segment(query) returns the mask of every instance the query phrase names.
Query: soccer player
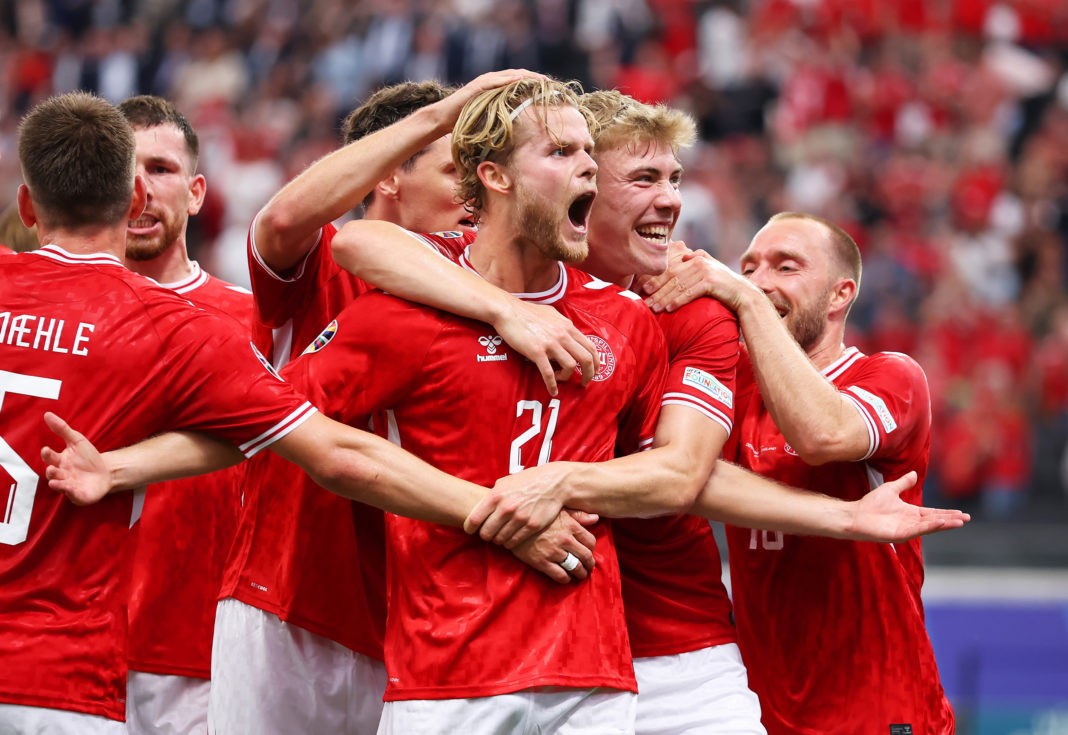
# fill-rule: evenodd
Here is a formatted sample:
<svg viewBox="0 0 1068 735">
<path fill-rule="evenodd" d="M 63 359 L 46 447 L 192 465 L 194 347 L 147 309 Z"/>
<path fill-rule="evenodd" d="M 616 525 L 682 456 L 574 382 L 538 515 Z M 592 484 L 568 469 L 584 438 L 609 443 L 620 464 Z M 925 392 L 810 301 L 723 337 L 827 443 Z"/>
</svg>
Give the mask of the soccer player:
<svg viewBox="0 0 1068 735">
<path fill-rule="evenodd" d="M 213 624 L 225 557 L 233 540 L 240 503 L 239 467 L 151 486 L 145 492 L 139 521 L 134 525 L 136 550 L 132 557 L 131 592 L 129 607 L 129 668 L 126 703 L 128 731 L 133 735 L 201 733 L 206 731 Z M 188 219 L 200 210 L 206 193 L 206 178 L 198 172 L 199 137 L 186 118 L 168 101 L 154 96 L 134 96 L 118 107 L 135 131 L 137 171 L 146 184 L 146 209 L 127 226 L 126 266 L 231 323 L 235 332 L 248 338 L 254 325 L 251 293 L 208 274 L 188 254 L 186 238 Z"/>
<path fill-rule="evenodd" d="M 266 455 L 246 469 L 245 502 L 219 602 L 220 633 L 215 642 L 211 722 L 224 730 L 231 721 L 265 733 L 303 729 L 326 732 L 348 727 L 367 732 L 377 727 L 386 680 L 381 641 L 385 622 L 384 521 L 380 511 L 326 494 L 296 468 L 278 458 Z M 532 74 L 508 70 L 482 76 L 455 92 L 434 82 L 399 84 L 379 90 L 345 119 L 345 146 L 318 161 L 278 192 L 257 216 L 249 231 L 249 261 L 258 322 L 272 332 L 257 339 L 279 366 L 300 354 L 345 306 L 373 287 L 336 266 L 329 248 L 337 231 L 333 221 L 358 205 L 366 218 L 386 220 L 416 231 L 446 231 L 428 244 L 444 253 L 470 241 L 470 214 L 455 196 L 456 178 L 447 135 L 465 102 L 481 91 Z M 581 334 L 552 308 L 529 305 L 455 267 L 440 281 L 469 283 L 471 316 L 492 322 L 507 341 L 537 363 L 546 382 L 555 387 L 554 361 L 561 375 L 579 366 L 591 377 L 595 358 Z M 418 248 L 405 265 L 418 272 L 442 257 L 430 249 Z M 310 671 L 319 684 L 315 689 L 303 685 Z"/>
<path fill-rule="evenodd" d="M 920 482 L 902 497 L 919 505 L 929 456 L 931 422 L 929 389 L 921 367 L 901 353 L 865 354 L 844 344 L 845 321 L 861 282 L 861 255 L 851 236 L 829 221 L 808 214 L 782 213 L 770 218 L 741 257 L 742 278 L 708 257 L 691 257 L 678 269 L 652 283 L 656 308 L 674 308 L 695 294 L 711 294 L 737 313 L 751 366 L 739 369 L 736 458 L 742 465 L 770 478 L 802 487 L 829 489 L 844 500 L 863 498 L 880 482 L 916 470 Z M 878 732 L 948 735 L 954 731 L 954 716 L 943 691 L 925 626 L 921 595 L 923 565 L 919 539 L 891 546 L 728 527 L 731 576 L 740 647 L 770 735 Z M 827 625 L 827 610 L 837 610 L 833 624 Z"/>
<path fill-rule="evenodd" d="M 111 498 L 91 508 L 77 508 L 39 487 L 44 465 L 38 455 L 48 432 L 38 417 L 47 408 L 75 417 L 92 440 L 110 448 L 168 428 L 200 429 L 233 443 L 230 453 L 252 455 L 267 446 L 297 459 L 325 485 L 403 512 L 409 500 L 419 496 L 425 518 L 460 525 L 482 492 L 472 485 L 444 475 L 377 437 L 331 422 L 264 368 L 249 345 L 216 317 L 122 267 L 128 224 L 145 208 L 145 182 L 135 174 L 135 139 L 129 124 L 113 106 L 91 94 L 75 93 L 51 98 L 34 108 L 20 124 L 18 149 L 24 180 L 16 199 L 25 225 L 36 225 L 43 248 L 0 259 L 0 410 L 1 462 L 10 481 L 0 535 L 0 721 L 12 732 L 122 733 L 126 668 L 125 608 L 128 597 L 125 563 L 133 505 L 130 495 Z M 86 437 L 65 433 L 76 455 Z M 52 427 L 67 431 L 55 418 Z"/>
</svg>

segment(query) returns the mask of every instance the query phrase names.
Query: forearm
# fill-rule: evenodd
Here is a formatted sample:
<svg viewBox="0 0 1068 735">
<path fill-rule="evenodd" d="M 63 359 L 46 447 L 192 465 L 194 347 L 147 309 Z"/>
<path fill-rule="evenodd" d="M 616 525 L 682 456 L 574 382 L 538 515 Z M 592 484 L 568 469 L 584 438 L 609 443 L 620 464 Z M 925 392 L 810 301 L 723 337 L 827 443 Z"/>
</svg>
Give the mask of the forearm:
<svg viewBox="0 0 1068 735">
<path fill-rule="evenodd" d="M 678 452 L 666 447 L 660 447 L 599 463 L 569 463 L 564 506 L 610 517 L 650 517 L 688 512 L 707 475 L 700 461 L 689 461 Z"/>
<path fill-rule="evenodd" d="M 777 531 L 786 533 L 846 538 L 853 527 L 855 508 L 846 501 L 818 493 L 787 486 L 762 477 L 723 460 L 718 460 L 704 487 L 699 494 L 691 512 L 695 515 L 737 526 Z"/>
<path fill-rule="evenodd" d="M 281 272 L 295 265 L 306 252 L 318 230 L 358 206 L 379 182 L 421 149 L 449 131 L 450 121 L 433 105 L 417 111 L 387 128 L 352 142 L 320 159 L 281 189 L 267 204 L 256 219 L 254 239 L 262 257 L 273 268 Z"/>
<path fill-rule="evenodd" d="M 347 223 L 333 240 L 333 257 L 340 267 L 381 289 L 399 297 L 478 321 L 495 324 L 511 311 L 518 299 L 436 253 L 396 225 L 368 220 L 360 220 Z"/>
<path fill-rule="evenodd" d="M 835 459 L 852 459 L 851 452 L 839 453 L 837 447 L 852 446 L 854 438 L 861 436 L 866 441 L 867 433 L 855 408 L 814 365 L 792 336 L 771 302 L 760 292 L 753 290 L 744 293 L 738 312 L 739 323 L 763 400 L 775 423 L 789 443 L 808 461 L 824 452 L 833 453 Z"/>
<path fill-rule="evenodd" d="M 460 528 L 468 515 L 488 489 L 453 477 L 435 468 L 406 451 L 374 434 L 343 425 L 319 415 L 272 446 L 272 450 L 301 466 L 318 484 L 335 493 L 399 515 Z"/>
<path fill-rule="evenodd" d="M 202 434 L 191 432 L 167 432 L 128 447 L 107 452 L 103 456 L 109 476 L 112 491 L 122 491 L 153 483 L 207 473 L 237 464 L 245 458 L 240 451 L 231 445 Z"/>
</svg>

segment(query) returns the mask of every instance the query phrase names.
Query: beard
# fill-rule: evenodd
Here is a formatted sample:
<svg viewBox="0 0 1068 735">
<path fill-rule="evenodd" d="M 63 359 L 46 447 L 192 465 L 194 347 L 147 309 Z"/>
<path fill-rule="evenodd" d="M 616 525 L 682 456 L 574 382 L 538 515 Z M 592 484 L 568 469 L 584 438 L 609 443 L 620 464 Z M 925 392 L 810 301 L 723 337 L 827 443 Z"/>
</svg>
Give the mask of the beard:
<svg viewBox="0 0 1068 735">
<path fill-rule="evenodd" d="M 127 233 L 126 252 L 125 257 L 131 260 L 140 262 L 152 260 L 160 256 L 175 242 L 180 239 L 184 223 L 165 220 L 161 220 L 162 230 L 158 236 L 146 237 Z"/>
<path fill-rule="evenodd" d="M 517 217 L 520 235 L 523 240 L 530 241 L 546 259 L 572 263 L 584 261 L 588 254 L 588 243 L 584 236 L 581 241 L 569 243 L 561 236 L 562 225 L 568 217 L 567 209 L 558 212 L 542 198 L 521 187 L 517 191 L 518 212 Z"/>
<path fill-rule="evenodd" d="M 826 315 L 830 297 L 829 293 L 824 295 L 808 307 L 799 307 L 789 310 L 786 319 L 786 326 L 795 340 L 806 353 L 818 343 L 826 328 L 827 322 Z M 773 303 L 777 306 L 786 306 L 778 303 L 772 298 Z"/>
</svg>

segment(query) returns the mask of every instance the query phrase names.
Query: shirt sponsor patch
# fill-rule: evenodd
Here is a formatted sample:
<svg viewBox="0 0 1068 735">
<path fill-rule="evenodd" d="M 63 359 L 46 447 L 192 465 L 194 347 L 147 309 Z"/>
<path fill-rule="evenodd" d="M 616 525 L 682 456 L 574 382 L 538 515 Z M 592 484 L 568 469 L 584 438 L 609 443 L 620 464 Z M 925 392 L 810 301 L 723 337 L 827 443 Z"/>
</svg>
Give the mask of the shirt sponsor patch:
<svg viewBox="0 0 1068 735">
<path fill-rule="evenodd" d="M 682 381 L 684 385 L 690 386 L 702 392 L 728 407 L 733 408 L 733 393 L 712 375 L 698 368 L 692 367 L 686 367 Z"/>
<path fill-rule="evenodd" d="M 319 351 L 325 347 L 336 335 L 338 331 L 338 323 L 334 319 L 308 346 L 302 353 L 302 355 L 311 354 Z"/>
<path fill-rule="evenodd" d="M 614 372 L 616 364 L 616 358 L 609 343 L 605 340 L 598 336 L 586 334 L 586 337 L 592 342 L 596 349 L 600 365 L 598 370 L 593 379 L 594 381 L 601 382 L 606 380 L 611 377 Z"/>
<path fill-rule="evenodd" d="M 487 354 L 476 354 L 476 360 L 479 362 L 492 362 L 507 361 L 508 357 L 507 352 L 502 352 L 498 355 L 498 347 L 503 343 L 503 339 L 499 335 L 479 336 L 478 341 Z"/>
<path fill-rule="evenodd" d="M 848 390 L 870 406 L 875 412 L 887 433 L 893 432 L 897 427 L 896 421 L 889 410 L 885 402 L 877 396 L 863 389 L 856 386 L 849 386 Z"/>
</svg>

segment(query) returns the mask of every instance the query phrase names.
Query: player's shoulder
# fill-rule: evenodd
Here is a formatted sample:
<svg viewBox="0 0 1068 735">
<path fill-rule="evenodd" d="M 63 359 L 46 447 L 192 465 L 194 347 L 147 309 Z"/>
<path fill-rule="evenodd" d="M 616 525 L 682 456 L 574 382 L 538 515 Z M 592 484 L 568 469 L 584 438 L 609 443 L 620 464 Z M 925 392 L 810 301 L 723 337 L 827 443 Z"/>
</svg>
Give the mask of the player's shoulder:
<svg viewBox="0 0 1068 735">
<path fill-rule="evenodd" d="M 601 305 L 605 309 L 618 311 L 624 314 L 644 315 L 638 318 L 652 319 L 651 313 L 637 293 L 600 279 L 580 269 L 565 265 L 565 272 L 567 280 L 567 290 L 569 297 L 581 302 Z"/>
<path fill-rule="evenodd" d="M 888 351 L 865 354 L 855 347 L 848 347 L 840 359 L 826 371 L 831 380 L 854 380 L 863 376 L 887 383 L 921 383 L 926 384 L 927 380 L 922 366 L 912 357 L 906 353 Z"/>
</svg>

